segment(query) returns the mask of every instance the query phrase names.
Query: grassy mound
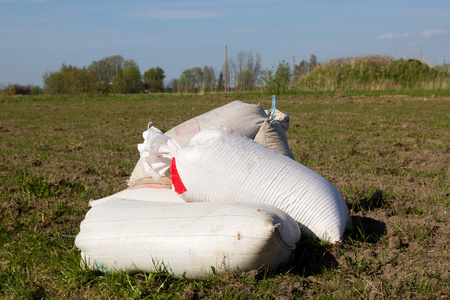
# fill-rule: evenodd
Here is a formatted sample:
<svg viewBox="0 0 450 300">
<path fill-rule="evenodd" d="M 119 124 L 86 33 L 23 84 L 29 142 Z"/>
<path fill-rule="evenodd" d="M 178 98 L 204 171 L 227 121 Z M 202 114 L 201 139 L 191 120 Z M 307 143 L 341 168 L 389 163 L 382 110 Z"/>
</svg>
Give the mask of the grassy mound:
<svg viewBox="0 0 450 300">
<path fill-rule="evenodd" d="M 341 90 L 407 90 L 416 89 L 437 90 L 450 88 L 450 73 L 431 67 L 420 61 L 413 59 L 396 59 L 386 56 L 367 56 L 363 57 L 354 57 L 331 60 L 320 65 L 313 71 L 292 86 L 296 91 L 305 90 L 320 91 Z"/>
</svg>

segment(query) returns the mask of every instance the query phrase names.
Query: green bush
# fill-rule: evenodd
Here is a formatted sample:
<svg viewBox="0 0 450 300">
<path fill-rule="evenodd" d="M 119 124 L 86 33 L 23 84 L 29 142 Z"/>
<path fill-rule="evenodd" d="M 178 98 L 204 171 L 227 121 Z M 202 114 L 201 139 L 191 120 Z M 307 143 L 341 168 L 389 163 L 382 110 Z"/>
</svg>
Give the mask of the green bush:
<svg viewBox="0 0 450 300">
<path fill-rule="evenodd" d="M 2 90 L 2 95 L 6 97 L 13 96 L 14 96 L 16 92 L 14 86 L 11 84 L 7 85 L 9 86 L 5 86 Z"/>
</svg>

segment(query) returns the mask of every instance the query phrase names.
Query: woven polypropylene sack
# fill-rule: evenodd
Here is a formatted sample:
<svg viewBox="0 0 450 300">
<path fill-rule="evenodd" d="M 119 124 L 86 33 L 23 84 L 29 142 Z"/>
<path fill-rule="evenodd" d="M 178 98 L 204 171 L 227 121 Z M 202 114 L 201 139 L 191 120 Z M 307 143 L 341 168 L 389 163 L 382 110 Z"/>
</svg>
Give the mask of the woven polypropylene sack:
<svg viewBox="0 0 450 300">
<path fill-rule="evenodd" d="M 182 199 L 179 195 L 172 190 L 171 185 L 169 186 L 165 184 L 161 185 L 153 184 L 147 185 L 142 185 L 134 187 L 130 187 L 114 194 L 101 199 L 95 200 L 91 200 L 89 203 L 91 207 L 93 207 L 99 204 L 115 199 L 130 200 L 134 200 L 152 202 L 179 203 L 185 203 L 186 201 Z"/>
<path fill-rule="evenodd" d="M 276 110 L 272 112 L 271 110 L 265 110 L 267 116 L 270 120 L 275 121 L 281 125 L 284 131 L 287 131 L 289 128 L 290 118 L 288 114 L 280 111 L 281 110 L 275 109 Z"/>
<path fill-rule="evenodd" d="M 254 138 L 260 127 L 263 121 L 267 118 L 266 113 L 260 105 L 250 104 L 237 100 L 193 118 L 171 129 L 164 134 L 171 137 L 181 146 L 187 146 L 194 135 L 204 129 L 218 125 L 230 128 L 249 138 Z"/>
<path fill-rule="evenodd" d="M 288 262 L 299 238 L 300 230 L 296 221 L 278 209 L 267 205 L 251 203 L 162 203 L 134 200 L 110 199 L 94 206 L 89 210 L 80 226 L 80 233 L 76 236 L 75 244 L 81 251 L 82 266 L 105 271 L 141 271 L 145 272 L 164 271 L 176 277 L 197 278 L 229 270 L 249 271 L 256 269 L 271 269 Z"/>
<path fill-rule="evenodd" d="M 288 144 L 285 132 L 282 126 L 279 122 L 266 119 L 262 124 L 259 130 L 254 139 L 257 142 L 284 155 L 290 157 L 288 158 L 294 159 L 294 157 L 288 145 Z"/>
<path fill-rule="evenodd" d="M 169 177 L 167 176 L 162 176 L 157 180 L 156 180 L 147 173 L 144 167 L 141 159 L 139 159 L 129 179 L 126 181 L 128 186 L 132 187 L 151 184 L 152 185 L 166 185 L 170 186 L 171 185 L 171 181 Z"/>
<path fill-rule="evenodd" d="M 189 120 L 169 130 L 166 134 L 176 140 L 180 146 L 187 146 L 191 138 L 199 131 L 206 128 L 219 125 L 230 128 L 266 146 L 292 158 L 294 157 L 288 145 L 285 132 L 289 127 L 289 115 L 278 110 L 274 110 L 273 117 L 271 111 L 265 110 L 259 105 L 249 104 L 237 100 Z M 130 177 L 127 181 L 128 186 L 137 186 L 145 184 L 170 184 L 170 178 L 163 176 L 156 180 L 147 173 L 144 167 L 141 159 L 139 159 Z"/>
<path fill-rule="evenodd" d="M 238 201 L 242 199 L 270 204 L 281 209 L 299 222 L 303 232 L 331 242 L 341 241 L 346 228 L 350 227 L 351 221 L 346 203 L 336 188 L 323 177 L 299 163 L 277 152 L 267 148 L 229 129 L 221 127 L 216 127 L 202 131 L 192 138 L 190 146 L 178 149 L 175 155 L 172 170 L 176 172 L 186 191 L 180 190 L 175 184 L 174 187 L 186 201 Z"/>
</svg>

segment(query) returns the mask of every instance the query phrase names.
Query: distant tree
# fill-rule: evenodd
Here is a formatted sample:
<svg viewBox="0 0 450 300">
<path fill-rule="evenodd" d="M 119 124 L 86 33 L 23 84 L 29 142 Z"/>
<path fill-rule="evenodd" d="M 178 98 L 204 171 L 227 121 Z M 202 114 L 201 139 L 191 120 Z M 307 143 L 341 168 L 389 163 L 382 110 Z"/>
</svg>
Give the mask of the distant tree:
<svg viewBox="0 0 450 300">
<path fill-rule="evenodd" d="M 88 68 L 88 69 L 92 74 L 96 81 L 99 90 L 101 90 L 106 93 L 110 91 L 109 90 L 113 81 L 114 77 L 114 76 L 110 77 L 110 75 L 108 71 L 107 72 L 108 66 L 106 62 L 107 61 L 102 60 L 100 61 L 95 61 L 90 64 Z"/>
<path fill-rule="evenodd" d="M 178 90 L 178 82 L 179 80 L 175 78 L 173 78 L 169 83 L 169 91 L 172 92 L 177 92 Z M 167 92 L 167 89 L 166 90 Z"/>
<path fill-rule="evenodd" d="M 12 84 L 8 84 L 10 85 L 3 87 L 2 91 L 2 95 L 5 96 L 14 96 L 16 93 L 16 91 L 13 85 Z"/>
<path fill-rule="evenodd" d="M 114 75 L 112 72 L 111 75 L 108 69 L 109 67 L 105 60 L 101 60 L 99 61 L 94 61 L 90 64 L 88 68 L 94 75 L 97 79 L 99 83 L 102 83 L 108 85 L 113 82 Z"/>
<path fill-rule="evenodd" d="M 142 90 L 141 77 L 139 67 L 136 62 L 132 59 L 126 59 L 124 62 L 122 67 L 123 77 L 122 79 L 123 87 L 122 93 L 138 93 Z"/>
<path fill-rule="evenodd" d="M 216 81 L 215 72 L 213 68 L 212 67 L 204 66 L 203 71 L 202 69 L 203 77 L 202 88 L 203 92 L 210 92 L 215 90 L 215 85 Z"/>
<path fill-rule="evenodd" d="M 301 78 L 305 77 L 308 73 L 312 72 L 318 65 L 317 58 L 314 54 L 311 54 L 309 61 L 303 60 L 297 65 L 293 65 L 293 75 L 292 73 L 293 78 L 292 81 L 294 82 L 298 82 Z"/>
<path fill-rule="evenodd" d="M 63 63 L 59 71 L 51 72 L 46 72 L 43 76 L 45 89 L 48 93 L 53 94 L 87 94 L 92 93 L 97 91 L 97 87 L 93 73 L 86 68 L 78 68 L 70 65 L 68 66 Z"/>
<path fill-rule="evenodd" d="M 138 65 L 135 61 L 131 59 L 124 60 L 123 66 L 118 66 L 115 77 L 113 83 L 113 91 L 120 94 L 121 93 L 125 94 L 138 93 L 142 90 L 141 77 Z"/>
<path fill-rule="evenodd" d="M 89 65 L 88 70 L 93 73 L 97 83 L 98 89 L 104 92 L 109 92 L 110 88 L 114 81 L 118 70 L 124 62 L 124 58 L 118 54 L 113 56 L 107 57 L 99 61 L 94 61 Z"/>
<path fill-rule="evenodd" d="M 219 75 L 216 86 L 216 91 L 219 92 L 223 92 L 224 90 L 224 86 L 225 88 L 224 83 L 225 85 L 223 73 L 224 72 L 220 72 Z"/>
<path fill-rule="evenodd" d="M 271 70 L 267 68 L 261 72 L 260 76 L 258 79 L 258 83 L 261 88 L 264 92 L 271 93 L 276 90 L 275 86 L 274 73 L 273 66 Z"/>
<path fill-rule="evenodd" d="M 151 92 L 163 92 L 164 90 L 164 80 L 166 77 L 164 70 L 158 66 L 159 67 L 149 69 L 145 73 L 144 71 L 143 78 L 144 86 Z"/>
<path fill-rule="evenodd" d="M 257 79 L 260 73 L 261 69 L 261 58 L 259 53 L 254 54 L 250 51 L 251 52 L 240 51 L 234 59 L 234 57 L 230 58 L 228 67 L 227 67 L 229 78 L 233 79 L 233 85 L 235 89 L 244 91 L 245 90 L 252 90 L 256 87 Z"/>
<path fill-rule="evenodd" d="M 300 79 L 304 77 L 308 74 L 310 69 L 310 65 L 307 61 L 303 60 L 297 65 L 294 65 L 293 72 L 293 81 L 296 82 L 300 80 Z"/>
<path fill-rule="evenodd" d="M 124 60 L 119 54 L 114 56 L 106 57 L 99 61 L 92 62 L 88 67 L 79 68 L 69 65 L 68 66 L 63 63 L 60 70 L 55 72 L 46 72 L 43 76 L 45 89 L 48 93 L 55 94 L 74 94 L 101 93 L 107 93 L 111 92 L 120 93 L 137 93 L 142 90 L 141 75 L 137 63 L 131 59 Z"/>
<path fill-rule="evenodd" d="M 268 93 L 281 94 L 285 93 L 288 91 L 291 80 L 292 75 L 291 70 L 289 63 L 283 61 L 279 63 L 279 64 L 275 71 L 273 66 L 271 70 L 267 69 L 261 72 L 261 75 L 259 79 L 259 82 L 263 90 Z"/>
<path fill-rule="evenodd" d="M 30 94 L 30 95 L 34 95 L 32 96 L 43 94 L 43 91 L 41 87 L 39 86 L 34 86 L 31 91 Z"/>
<path fill-rule="evenodd" d="M 253 80 L 253 74 L 248 70 L 243 70 L 235 75 L 234 80 L 234 86 L 236 90 L 243 91 L 253 90 L 255 86 Z"/>
<path fill-rule="evenodd" d="M 113 94 L 114 93 L 119 94 L 123 93 L 123 81 L 122 83 L 123 77 L 123 71 L 121 66 L 119 65 L 117 69 L 111 86 Z"/>
<path fill-rule="evenodd" d="M 315 55 L 311 54 L 309 61 L 309 72 L 311 72 L 316 68 L 318 64 L 317 61 L 317 57 Z"/>
<path fill-rule="evenodd" d="M 275 72 L 275 76 L 277 84 L 278 91 L 276 92 L 281 94 L 286 93 L 291 82 L 292 73 L 291 72 L 291 68 L 288 62 L 283 61 L 279 63 L 279 64 L 276 71 Z"/>
<path fill-rule="evenodd" d="M 178 92 L 193 93 L 199 92 L 199 87 L 200 89 L 202 82 L 203 84 L 203 72 L 201 68 L 199 67 L 195 67 L 193 68 L 187 69 L 183 71 L 178 82 Z"/>
<path fill-rule="evenodd" d="M 31 91 L 33 88 L 33 86 L 32 85 L 28 85 L 12 84 L 11 83 L 6 86 L 4 86 L 0 85 L 0 93 L 10 96 L 15 95 L 30 95 Z"/>
<path fill-rule="evenodd" d="M 103 59 L 102 59 L 106 64 L 107 65 L 106 70 L 108 77 L 110 80 L 111 83 L 114 79 L 114 77 L 120 66 L 121 68 L 125 61 L 124 58 L 120 55 L 115 55 L 113 56 L 107 57 Z"/>
</svg>

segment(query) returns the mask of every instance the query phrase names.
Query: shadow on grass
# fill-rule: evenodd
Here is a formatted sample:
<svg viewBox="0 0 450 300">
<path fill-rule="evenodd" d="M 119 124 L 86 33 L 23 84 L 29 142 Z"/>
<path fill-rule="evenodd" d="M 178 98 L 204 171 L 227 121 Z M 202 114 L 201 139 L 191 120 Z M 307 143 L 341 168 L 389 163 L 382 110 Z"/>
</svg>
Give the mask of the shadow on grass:
<svg viewBox="0 0 450 300">
<path fill-rule="evenodd" d="M 365 197 L 358 199 L 357 199 L 351 203 L 350 207 L 352 208 L 354 212 L 364 211 L 368 211 L 389 206 L 389 204 L 386 200 L 386 196 L 384 191 L 378 189 L 374 191 L 370 197 Z"/>
<path fill-rule="evenodd" d="M 312 238 L 308 238 L 300 243 L 294 253 L 293 262 L 289 265 L 291 266 L 290 273 L 306 277 L 323 273 L 328 269 L 332 269 L 338 266 L 338 262 L 333 254 L 332 245 L 327 243 L 323 243 L 317 239 Z"/>
<path fill-rule="evenodd" d="M 352 232 L 347 235 L 344 241 L 368 243 L 373 244 L 378 242 L 382 236 L 386 234 L 386 223 L 376 220 L 372 218 L 357 216 L 353 216 L 352 219 L 353 224 L 353 228 Z"/>
<path fill-rule="evenodd" d="M 314 238 L 308 238 L 300 243 L 295 251 L 293 261 L 290 265 L 290 273 L 306 277 L 322 274 L 326 274 L 328 270 L 335 269 L 339 264 L 337 259 L 341 254 L 341 250 L 352 244 L 363 243 L 377 243 L 382 236 L 386 234 L 386 223 L 370 218 L 364 217 L 352 216 L 353 230 L 344 236 L 344 242 L 334 244 L 326 243 Z"/>
</svg>

